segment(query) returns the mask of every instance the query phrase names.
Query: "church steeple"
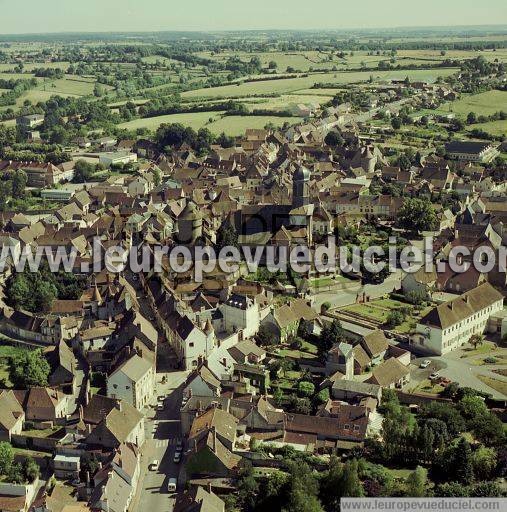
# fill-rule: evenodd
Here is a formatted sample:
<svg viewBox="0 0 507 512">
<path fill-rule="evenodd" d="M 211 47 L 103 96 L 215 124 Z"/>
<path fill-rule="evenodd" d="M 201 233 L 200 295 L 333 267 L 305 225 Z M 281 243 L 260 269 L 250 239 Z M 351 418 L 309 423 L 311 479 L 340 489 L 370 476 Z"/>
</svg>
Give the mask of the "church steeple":
<svg viewBox="0 0 507 512">
<path fill-rule="evenodd" d="M 293 197 L 292 199 L 293 207 L 296 208 L 310 204 L 310 194 L 309 187 L 310 175 L 310 171 L 305 167 L 301 164 L 299 164 L 293 175 Z"/>
</svg>

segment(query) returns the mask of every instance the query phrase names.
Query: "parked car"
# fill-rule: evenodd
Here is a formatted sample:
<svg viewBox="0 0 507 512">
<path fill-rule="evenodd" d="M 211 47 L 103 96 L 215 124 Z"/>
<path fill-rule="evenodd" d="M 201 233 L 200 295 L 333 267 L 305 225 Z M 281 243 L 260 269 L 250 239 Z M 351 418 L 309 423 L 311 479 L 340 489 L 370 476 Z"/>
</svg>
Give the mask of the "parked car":
<svg viewBox="0 0 507 512">
<path fill-rule="evenodd" d="M 174 456 L 173 461 L 175 463 L 179 463 L 181 460 L 182 455 L 182 451 L 181 449 L 177 449 Z"/>
<path fill-rule="evenodd" d="M 430 380 L 432 381 L 437 380 L 440 376 L 438 372 L 433 372 L 429 377 Z"/>
<path fill-rule="evenodd" d="M 159 466 L 159 461 L 155 459 L 150 463 L 149 468 L 151 471 L 155 471 L 158 470 Z"/>
<path fill-rule="evenodd" d="M 182 439 L 178 439 L 176 445 L 176 449 L 180 451 L 182 451 L 183 447 L 183 441 Z"/>
<path fill-rule="evenodd" d="M 427 368 L 431 363 L 431 361 L 429 360 L 425 360 L 420 363 L 419 367 L 425 369 L 423 368 Z"/>
</svg>

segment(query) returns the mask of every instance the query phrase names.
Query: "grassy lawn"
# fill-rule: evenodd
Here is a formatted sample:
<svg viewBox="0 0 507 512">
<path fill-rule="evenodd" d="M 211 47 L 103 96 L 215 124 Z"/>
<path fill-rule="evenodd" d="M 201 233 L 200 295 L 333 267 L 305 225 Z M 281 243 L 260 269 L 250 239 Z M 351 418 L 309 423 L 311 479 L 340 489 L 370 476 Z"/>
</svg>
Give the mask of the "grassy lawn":
<svg viewBox="0 0 507 512">
<path fill-rule="evenodd" d="M 56 433 L 62 430 L 62 428 L 60 427 L 53 427 L 55 428 L 50 428 L 42 430 L 35 429 L 29 430 L 25 430 L 21 433 L 24 435 L 32 437 L 43 438 L 51 437 Z"/>
<path fill-rule="evenodd" d="M 347 306 L 344 310 L 360 315 L 366 319 L 370 319 L 379 322 L 383 323 L 387 320 L 388 312 L 384 309 L 376 307 L 371 304 L 354 304 L 350 306 Z"/>
<path fill-rule="evenodd" d="M 495 390 L 507 397 L 507 381 L 502 380 L 482 375 L 477 375 L 477 378 L 485 384 Z"/>
<path fill-rule="evenodd" d="M 495 344 L 486 341 L 482 345 L 478 345 L 477 348 L 468 347 L 463 349 L 464 354 L 460 358 L 466 358 L 475 356 L 488 354 L 495 350 Z"/>
<path fill-rule="evenodd" d="M 9 388 L 13 386 L 12 382 L 9 379 L 9 364 L 11 359 L 17 355 L 23 353 L 25 349 L 12 345 L 6 344 L 4 345 L 0 345 L 0 380 L 4 382 L 5 386 Z"/>
<path fill-rule="evenodd" d="M 437 395 L 443 391 L 444 387 L 439 384 L 434 384 L 428 379 L 422 381 L 415 387 L 411 391 L 414 393 L 420 392 L 421 393 L 425 393 Z"/>
</svg>

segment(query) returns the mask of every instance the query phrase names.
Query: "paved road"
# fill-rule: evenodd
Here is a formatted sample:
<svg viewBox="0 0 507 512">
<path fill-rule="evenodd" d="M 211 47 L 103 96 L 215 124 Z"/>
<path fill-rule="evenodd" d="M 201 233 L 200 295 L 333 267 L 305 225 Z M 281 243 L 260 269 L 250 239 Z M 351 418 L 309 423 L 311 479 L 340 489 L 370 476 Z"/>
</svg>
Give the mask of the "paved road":
<svg viewBox="0 0 507 512">
<path fill-rule="evenodd" d="M 142 449 L 141 471 L 137 494 L 133 500 L 129 510 L 133 512 L 164 512 L 173 510 L 175 496 L 170 494 L 167 489 L 169 478 L 178 477 L 183 464 L 175 464 L 173 460 L 176 444 L 181 437 L 179 412 L 182 396 L 181 384 L 185 381 L 188 372 L 173 372 L 165 374 L 157 373 L 157 386 L 155 400 L 157 396 L 166 396 L 164 411 L 157 411 L 153 408 L 149 408 L 146 412 L 146 441 Z M 148 465 L 155 459 L 159 461 L 160 465 L 157 471 L 148 470 Z M 167 375 L 167 383 L 163 385 L 160 381 L 163 375 Z"/>
</svg>

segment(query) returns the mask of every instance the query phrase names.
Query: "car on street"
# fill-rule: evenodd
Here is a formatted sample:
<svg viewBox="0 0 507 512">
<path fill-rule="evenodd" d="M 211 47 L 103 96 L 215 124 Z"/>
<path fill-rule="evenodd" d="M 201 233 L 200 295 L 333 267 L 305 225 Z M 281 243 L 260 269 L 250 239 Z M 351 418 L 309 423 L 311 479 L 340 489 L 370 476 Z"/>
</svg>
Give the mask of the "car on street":
<svg viewBox="0 0 507 512">
<path fill-rule="evenodd" d="M 438 372 L 433 372 L 429 377 L 430 380 L 432 381 L 437 380 L 440 376 Z"/>
<path fill-rule="evenodd" d="M 173 462 L 177 464 L 178 463 L 181 461 L 182 451 L 181 449 L 177 449 L 174 456 L 173 461 Z"/>
<path fill-rule="evenodd" d="M 158 470 L 159 466 L 159 461 L 155 459 L 150 463 L 149 468 L 151 471 L 155 471 Z"/>
<path fill-rule="evenodd" d="M 427 368 L 431 363 L 431 361 L 429 360 L 425 360 L 420 363 L 419 367 L 425 369 L 423 368 Z"/>
<path fill-rule="evenodd" d="M 165 403 L 161 402 L 157 404 L 157 410 L 159 411 L 163 411 L 164 409 L 164 404 Z"/>
<path fill-rule="evenodd" d="M 168 484 L 168 491 L 169 493 L 173 493 L 176 492 L 177 486 L 177 478 L 170 478 Z"/>
<path fill-rule="evenodd" d="M 182 439 L 178 439 L 176 445 L 176 449 L 182 451 L 183 447 L 183 441 Z"/>
</svg>

